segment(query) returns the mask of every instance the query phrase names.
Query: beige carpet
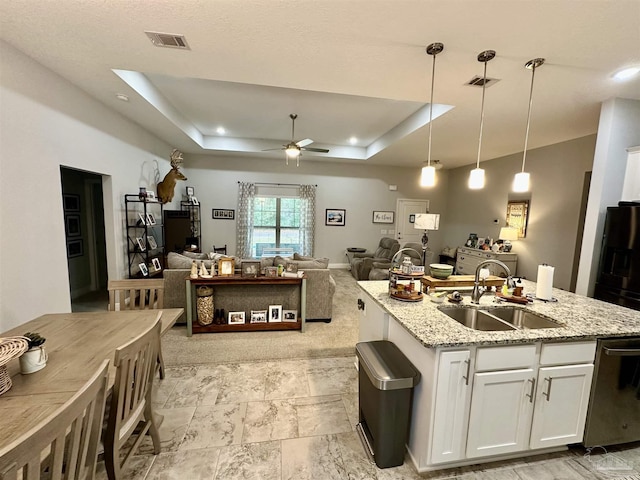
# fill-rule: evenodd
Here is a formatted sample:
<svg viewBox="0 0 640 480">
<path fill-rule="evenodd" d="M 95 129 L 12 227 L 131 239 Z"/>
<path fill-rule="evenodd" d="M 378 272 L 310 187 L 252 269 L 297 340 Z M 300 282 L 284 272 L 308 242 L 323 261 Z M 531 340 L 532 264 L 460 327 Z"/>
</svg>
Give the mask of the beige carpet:
<svg viewBox="0 0 640 480">
<path fill-rule="evenodd" d="M 219 333 L 194 334 L 191 338 L 186 337 L 186 326 L 176 326 L 162 338 L 164 360 L 167 366 L 204 363 L 226 363 L 291 358 L 329 357 L 354 355 L 358 334 L 358 315 L 357 304 L 358 288 L 355 280 L 349 271 L 333 269 L 332 275 L 336 282 L 336 290 L 333 300 L 333 314 L 331 323 L 317 322 L 309 322 L 305 333 L 294 331 Z"/>
</svg>

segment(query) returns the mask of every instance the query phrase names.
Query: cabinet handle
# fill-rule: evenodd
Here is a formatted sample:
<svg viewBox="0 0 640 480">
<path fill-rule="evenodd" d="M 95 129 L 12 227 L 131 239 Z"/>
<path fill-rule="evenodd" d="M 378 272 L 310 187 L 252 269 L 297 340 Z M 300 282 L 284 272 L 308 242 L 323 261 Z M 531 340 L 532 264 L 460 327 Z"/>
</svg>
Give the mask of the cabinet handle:
<svg viewBox="0 0 640 480">
<path fill-rule="evenodd" d="M 542 395 L 546 397 L 547 401 L 550 401 L 550 394 L 552 382 L 552 378 L 551 377 L 547 377 L 543 380 L 548 381 L 548 384 L 547 391 L 542 393 Z"/>
<path fill-rule="evenodd" d="M 531 382 L 531 389 L 529 394 L 526 394 L 526 395 L 529 399 L 530 403 L 533 403 L 535 387 L 535 378 L 532 378 L 527 381 Z"/>
<path fill-rule="evenodd" d="M 470 366 L 470 359 L 466 359 L 465 361 L 466 365 L 466 376 L 462 376 L 465 381 L 465 385 L 469 385 Z"/>
</svg>

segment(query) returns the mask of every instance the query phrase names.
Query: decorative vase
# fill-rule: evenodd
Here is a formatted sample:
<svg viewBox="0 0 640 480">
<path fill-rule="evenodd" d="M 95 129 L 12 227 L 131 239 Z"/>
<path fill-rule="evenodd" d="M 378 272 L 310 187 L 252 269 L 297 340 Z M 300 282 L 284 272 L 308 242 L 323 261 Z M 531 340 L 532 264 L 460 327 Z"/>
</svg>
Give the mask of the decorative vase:
<svg viewBox="0 0 640 480">
<path fill-rule="evenodd" d="M 19 357 L 20 369 L 22 374 L 28 374 L 36 372 L 45 367 L 48 357 L 43 346 L 35 347 L 26 351 Z"/>
</svg>

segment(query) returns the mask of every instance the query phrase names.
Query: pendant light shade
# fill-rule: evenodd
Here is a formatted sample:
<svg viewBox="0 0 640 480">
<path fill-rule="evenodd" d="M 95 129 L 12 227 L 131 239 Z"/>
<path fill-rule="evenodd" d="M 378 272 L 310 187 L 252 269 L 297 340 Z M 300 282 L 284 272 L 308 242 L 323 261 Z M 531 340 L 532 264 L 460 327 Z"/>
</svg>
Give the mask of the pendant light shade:
<svg viewBox="0 0 640 480">
<path fill-rule="evenodd" d="M 528 144 L 528 140 L 532 106 L 532 100 L 534 83 L 535 71 L 537 68 L 544 64 L 545 60 L 544 58 L 537 58 L 529 61 L 525 64 L 525 68 L 532 70 L 531 81 L 526 130 L 525 139 L 521 172 L 515 175 L 513 183 L 513 192 L 525 192 L 529 191 L 530 181 L 530 177 L 529 173 L 525 172 L 525 164 Z"/>
<path fill-rule="evenodd" d="M 429 165 L 422 167 L 421 173 L 420 184 L 423 187 L 431 187 L 435 186 L 436 180 L 436 170 L 434 166 Z"/>
<path fill-rule="evenodd" d="M 484 105 L 486 85 L 486 80 L 487 62 L 495 58 L 496 52 L 493 50 L 487 50 L 480 53 L 477 58 L 478 61 L 484 63 L 484 70 L 482 90 L 482 97 L 481 112 L 479 137 L 477 158 L 476 169 L 471 170 L 468 183 L 469 189 L 480 189 L 484 188 L 485 180 L 484 170 L 479 167 L 481 152 L 484 117 Z"/>
<path fill-rule="evenodd" d="M 433 108 L 433 95 L 434 91 L 435 69 L 436 55 L 442 52 L 444 48 L 443 43 L 432 43 L 426 47 L 426 53 L 433 57 L 431 83 L 431 88 L 429 110 L 429 122 L 428 145 L 428 153 L 427 166 L 422 168 L 420 184 L 423 187 L 433 187 L 436 183 L 435 167 L 431 165 L 431 154 L 432 132 Z"/>
</svg>

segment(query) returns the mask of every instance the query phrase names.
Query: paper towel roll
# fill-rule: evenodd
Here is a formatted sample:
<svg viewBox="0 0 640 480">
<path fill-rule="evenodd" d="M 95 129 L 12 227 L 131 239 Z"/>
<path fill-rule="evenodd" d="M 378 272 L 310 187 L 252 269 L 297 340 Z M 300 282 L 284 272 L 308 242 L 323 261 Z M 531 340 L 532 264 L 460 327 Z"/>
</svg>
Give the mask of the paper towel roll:
<svg viewBox="0 0 640 480">
<path fill-rule="evenodd" d="M 553 281 L 554 267 L 544 264 L 538 266 L 537 278 L 536 293 L 536 298 L 544 300 L 552 300 L 552 295 Z"/>
</svg>

